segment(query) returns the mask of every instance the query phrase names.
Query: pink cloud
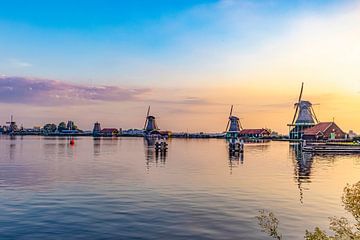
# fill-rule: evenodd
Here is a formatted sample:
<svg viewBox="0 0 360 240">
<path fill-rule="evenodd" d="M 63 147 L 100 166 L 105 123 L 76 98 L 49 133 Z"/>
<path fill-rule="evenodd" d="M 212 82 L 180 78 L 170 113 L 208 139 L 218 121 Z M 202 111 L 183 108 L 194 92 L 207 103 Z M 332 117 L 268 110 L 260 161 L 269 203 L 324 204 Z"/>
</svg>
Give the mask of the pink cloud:
<svg viewBox="0 0 360 240">
<path fill-rule="evenodd" d="M 123 88 L 115 86 L 88 86 L 79 84 L 67 83 L 59 81 L 43 79 L 37 79 L 21 77 L 16 77 L 0 76 L 0 102 L 7 103 L 15 103 L 41 105 L 57 105 L 74 104 L 72 105 L 82 104 L 90 102 L 103 101 L 134 101 L 138 100 L 142 94 L 150 91 L 150 89 L 144 88 Z"/>
</svg>

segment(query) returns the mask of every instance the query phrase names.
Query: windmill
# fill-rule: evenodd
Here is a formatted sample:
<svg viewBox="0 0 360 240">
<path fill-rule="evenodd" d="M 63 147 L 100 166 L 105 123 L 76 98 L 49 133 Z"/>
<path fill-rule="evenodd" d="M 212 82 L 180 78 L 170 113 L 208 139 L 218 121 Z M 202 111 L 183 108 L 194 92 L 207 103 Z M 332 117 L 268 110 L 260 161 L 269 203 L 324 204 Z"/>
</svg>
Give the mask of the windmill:
<svg viewBox="0 0 360 240">
<path fill-rule="evenodd" d="M 157 126 L 155 121 L 155 117 L 148 114 L 150 114 L 150 105 L 148 108 L 146 117 L 144 127 L 144 131 L 147 133 L 151 133 L 152 131 L 159 130 Z"/>
<path fill-rule="evenodd" d="M 228 138 L 234 138 L 238 137 L 240 132 L 242 129 L 242 127 L 240 121 L 238 117 L 232 115 L 233 109 L 233 105 L 231 105 L 230 113 L 228 119 L 227 125 L 225 130 L 227 139 Z"/>
<path fill-rule="evenodd" d="M 289 134 L 290 139 L 301 139 L 302 136 L 305 129 L 309 128 L 317 124 L 318 120 L 316 116 L 313 108 L 313 104 L 311 102 L 304 100 L 302 100 L 303 91 L 304 87 L 304 83 L 302 83 L 298 100 L 298 102 L 294 104 L 295 110 L 295 112 L 293 118 L 292 123 L 288 125 L 290 129 Z"/>
<path fill-rule="evenodd" d="M 6 124 L 10 124 L 9 125 L 8 133 L 9 131 L 10 133 L 18 130 L 16 123 L 13 119 L 13 115 L 11 115 L 10 122 L 6 122 Z"/>
</svg>

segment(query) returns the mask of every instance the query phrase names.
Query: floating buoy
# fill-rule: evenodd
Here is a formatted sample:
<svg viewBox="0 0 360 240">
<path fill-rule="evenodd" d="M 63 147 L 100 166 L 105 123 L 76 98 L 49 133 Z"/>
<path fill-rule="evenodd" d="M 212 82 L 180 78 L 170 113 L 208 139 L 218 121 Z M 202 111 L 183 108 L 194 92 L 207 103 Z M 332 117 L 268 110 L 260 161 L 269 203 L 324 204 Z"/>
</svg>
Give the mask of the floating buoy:
<svg viewBox="0 0 360 240">
<path fill-rule="evenodd" d="M 74 145 L 75 144 L 75 140 L 72 138 L 70 141 L 70 145 Z"/>
</svg>

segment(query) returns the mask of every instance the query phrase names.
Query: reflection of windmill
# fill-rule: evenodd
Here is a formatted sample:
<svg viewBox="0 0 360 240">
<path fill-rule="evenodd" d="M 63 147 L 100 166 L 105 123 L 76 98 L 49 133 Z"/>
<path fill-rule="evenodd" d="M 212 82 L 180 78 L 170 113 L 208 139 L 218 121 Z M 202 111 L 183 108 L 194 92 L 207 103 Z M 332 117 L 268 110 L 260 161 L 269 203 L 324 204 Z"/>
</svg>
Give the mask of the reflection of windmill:
<svg viewBox="0 0 360 240">
<path fill-rule="evenodd" d="M 295 109 L 296 108 L 293 119 L 291 124 L 288 124 L 289 128 L 290 128 L 289 135 L 290 139 L 301 139 L 303 134 L 304 130 L 317 124 L 318 122 L 315 113 L 313 109 L 313 104 L 312 103 L 308 101 L 302 100 L 302 98 L 304 83 L 302 83 L 302 84 L 299 97 L 298 102 L 294 104 Z"/>
<path fill-rule="evenodd" d="M 242 127 L 240 121 L 238 117 L 232 115 L 233 108 L 233 104 L 231 107 L 229 116 L 227 124 L 225 131 L 226 133 L 226 137 L 229 138 L 236 138 L 238 137 L 240 132 L 242 129 Z"/>
<path fill-rule="evenodd" d="M 144 126 L 144 130 L 146 133 L 150 133 L 154 131 L 159 130 L 159 129 L 156 124 L 155 119 L 155 117 L 148 114 L 150 114 L 150 107 L 149 105 L 148 109 L 145 122 Z"/>
<path fill-rule="evenodd" d="M 297 183 L 299 191 L 300 197 L 300 202 L 303 203 L 304 197 L 304 190 L 309 190 L 309 184 L 311 183 L 312 169 L 313 159 L 313 155 L 310 153 L 305 153 L 301 151 L 301 147 L 298 143 L 297 145 L 290 145 L 290 148 L 294 166 L 294 178 Z"/>
</svg>

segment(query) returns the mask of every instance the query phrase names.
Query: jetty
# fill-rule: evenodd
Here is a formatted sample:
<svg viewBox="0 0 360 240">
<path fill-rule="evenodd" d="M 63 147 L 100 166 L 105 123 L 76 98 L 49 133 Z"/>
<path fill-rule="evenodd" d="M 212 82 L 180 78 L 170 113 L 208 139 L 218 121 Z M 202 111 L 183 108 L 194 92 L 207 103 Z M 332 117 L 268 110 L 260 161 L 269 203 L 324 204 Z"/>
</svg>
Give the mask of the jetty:
<svg viewBox="0 0 360 240">
<path fill-rule="evenodd" d="M 333 142 L 313 143 L 307 144 L 305 140 L 302 144 L 302 150 L 303 152 L 322 153 L 360 153 L 360 143 L 354 142 Z"/>
</svg>

